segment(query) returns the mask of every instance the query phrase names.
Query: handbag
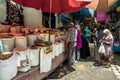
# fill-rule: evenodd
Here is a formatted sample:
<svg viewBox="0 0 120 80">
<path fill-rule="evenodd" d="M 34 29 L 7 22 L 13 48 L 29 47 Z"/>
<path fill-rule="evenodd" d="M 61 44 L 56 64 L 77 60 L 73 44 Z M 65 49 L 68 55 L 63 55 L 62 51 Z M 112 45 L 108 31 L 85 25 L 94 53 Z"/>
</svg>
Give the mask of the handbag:
<svg viewBox="0 0 120 80">
<path fill-rule="evenodd" d="M 105 52 L 105 48 L 102 42 L 101 44 L 98 51 L 99 54 L 104 54 Z"/>
</svg>

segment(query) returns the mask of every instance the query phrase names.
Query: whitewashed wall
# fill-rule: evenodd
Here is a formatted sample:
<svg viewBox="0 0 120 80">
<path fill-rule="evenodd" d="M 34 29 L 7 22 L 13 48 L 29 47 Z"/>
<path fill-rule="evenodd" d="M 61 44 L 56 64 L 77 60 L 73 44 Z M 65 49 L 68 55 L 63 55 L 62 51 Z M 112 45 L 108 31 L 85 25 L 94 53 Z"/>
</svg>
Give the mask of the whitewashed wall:
<svg viewBox="0 0 120 80">
<path fill-rule="evenodd" d="M 6 17 L 7 13 L 6 15 L 6 4 L 5 0 L 0 0 L 0 21 L 4 21 Z"/>
<path fill-rule="evenodd" d="M 42 25 L 42 12 L 39 10 L 37 10 L 33 8 L 24 7 L 23 16 L 24 14 L 24 23 L 26 24 L 23 24 L 27 27 L 35 27 L 41 25 Z"/>
</svg>

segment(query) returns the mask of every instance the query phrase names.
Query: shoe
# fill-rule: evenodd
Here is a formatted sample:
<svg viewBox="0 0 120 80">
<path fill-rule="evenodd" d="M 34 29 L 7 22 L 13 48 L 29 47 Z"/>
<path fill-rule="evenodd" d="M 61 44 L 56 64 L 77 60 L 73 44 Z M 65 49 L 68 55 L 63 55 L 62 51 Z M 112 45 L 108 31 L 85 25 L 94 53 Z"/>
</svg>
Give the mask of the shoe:
<svg viewBox="0 0 120 80">
<path fill-rule="evenodd" d="M 111 63 L 108 63 L 104 66 L 102 67 L 106 68 L 110 68 L 111 67 Z"/>
<path fill-rule="evenodd" d="M 78 63 L 78 61 L 74 61 L 74 63 Z"/>
</svg>

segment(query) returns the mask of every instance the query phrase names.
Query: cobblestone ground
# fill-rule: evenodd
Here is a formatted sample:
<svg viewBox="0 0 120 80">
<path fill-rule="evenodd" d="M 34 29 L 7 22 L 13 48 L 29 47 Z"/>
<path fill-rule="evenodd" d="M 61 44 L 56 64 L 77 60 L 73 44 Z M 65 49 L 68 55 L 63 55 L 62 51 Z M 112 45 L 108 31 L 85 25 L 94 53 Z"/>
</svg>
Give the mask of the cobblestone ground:
<svg viewBox="0 0 120 80">
<path fill-rule="evenodd" d="M 112 64 L 110 68 L 105 68 L 102 66 L 96 65 L 98 66 L 94 65 L 95 63 L 94 57 L 90 57 L 86 58 L 88 59 L 82 60 L 74 65 L 73 67 L 74 68 L 70 70 L 70 73 L 67 69 L 67 63 L 65 63 L 60 67 L 53 73 L 44 80 L 120 80 L 120 54 L 115 54 L 114 57 L 114 59 Z M 95 53 L 96 55 L 95 54 L 96 58 L 98 57 L 97 52 L 97 47 L 95 47 L 95 51 L 93 45 L 90 45 L 90 47 L 91 55 L 94 56 Z"/>
</svg>

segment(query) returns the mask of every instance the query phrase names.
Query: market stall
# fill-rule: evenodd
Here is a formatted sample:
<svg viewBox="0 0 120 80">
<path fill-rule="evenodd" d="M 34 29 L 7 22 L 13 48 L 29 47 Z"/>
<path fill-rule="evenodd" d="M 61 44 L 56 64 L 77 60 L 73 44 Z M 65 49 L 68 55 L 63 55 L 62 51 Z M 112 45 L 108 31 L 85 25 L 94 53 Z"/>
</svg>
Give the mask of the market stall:
<svg viewBox="0 0 120 80">
<path fill-rule="evenodd" d="M 17 63 L 16 65 L 17 73 L 12 77 L 8 79 L 7 77 L 7 79 L 0 77 L 0 80 L 8 80 L 13 78 L 13 77 L 17 78 L 14 80 L 19 80 L 17 76 L 20 74 L 22 74 L 22 76 L 24 76 L 28 73 L 26 72 L 31 72 L 33 69 L 33 71 L 39 68 L 39 75 L 44 74 L 42 73 L 48 74 L 48 72 L 54 71 L 51 69 L 54 69 L 58 67 L 66 58 L 64 57 L 65 55 L 65 43 L 66 37 L 65 32 L 55 29 L 50 31 L 50 40 L 49 42 L 49 37 L 48 32 L 49 34 L 49 29 L 46 29 L 48 28 L 38 26 L 38 27 L 32 29 L 32 31 L 30 31 L 30 28 L 21 28 L 22 27 L 16 26 L 20 28 L 18 28 L 11 29 L 15 26 L 8 25 L 0 25 L 1 27 L 1 31 L 0 35 L 1 41 L 1 49 L 0 60 L 1 62 L 5 60 L 7 60 L 9 64 L 10 63 L 9 58 L 13 57 L 12 56 L 8 56 L 8 58 L 4 58 L 4 52 L 12 52 L 16 54 L 17 55 L 16 57 Z M 56 59 L 54 63 L 54 60 L 55 58 L 61 56 L 62 60 L 58 61 L 57 60 L 57 65 L 56 63 Z M 10 26 L 6 32 L 4 34 L 4 28 L 2 28 L 2 26 L 6 27 Z M 53 65 L 54 64 L 57 66 L 52 67 Z M 10 30 L 14 30 L 14 32 L 12 31 Z M 10 54 L 6 54 L 6 56 L 8 55 Z M 14 67 L 16 67 L 15 66 L 11 66 Z M 7 71 L 6 71 L 6 72 L 10 73 Z M 1 71 L 0 74 L 2 73 Z M 22 79 L 25 80 L 27 79 Z M 33 67 L 34 65 L 34 69 Z M 19 74 L 17 74 L 18 72 Z M 4 59 L 1 59 L 2 58 Z"/>
<path fill-rule="evenodd" d="M 9 26 L 7 23 L 2 23 L 1 27 L 0 28 L 1 33 L 0 34 L 0 38 L 2 39 L 6 38 L 11 41 L 11 43 L 10 43 L 7 41 L 8 44 L 3 44 L 4 40 L 2 40 L 1 42 L 1 46 L 0 63 L 5 60 L 10 64 L 10 63 L 9 59 L 13 56 L 7 56 L 10 54 L 3 54 L 4 52 L 5 51 L 16 54 L 16 61 L 14 66 L 11 67 L 14 68 L 15 68 L 17 72 L 14 72 L 11 77 L 0 77 L 0 80 L 12 80 L 10 79 L 19 80 L 27 80 L 25 79 L 39 80 L 44 78 L 49 74 L 55 70 L 58 66 L 64 62 L 67 58 L 65 54 L 65 43 L 66 37 L 65 32 L 55 29 L 56 30 L 51 30 L 51 16 L 50 19 L 50 25 L 49 29 L 44 27 L 45 26 L 38 25 L 34 25 L 33 23 L 32 27 L 26 26 L 17 26 L 20 24 L 18 24 L 20 19 L 14 16 L 17 16 L 16 9 L 14 12 L 15 15 L 9 15 L 9 18 L 11 21 Z M 65 0 L 64 3 L 60 0 L 53 0 L 55 1 L 49 0 L 47 2 L 40 0 L 35 1 L 31 0 L 29 1 L 25 1 L 20 2 L 16 0 L 12 0 L 19 4 L 24 6 L 25 7 L 31 7 L 37 9 L 37 10 L 41 8 L 41 10 L 47 12 L 49 11 L 50 13 L 55 12 L 61 13 L 62 12 L 69 12 L 76 11 L 82 8 L 89 3 L 91 2 L 89 1 L 78 1 L 77 0 L 78 4 L 75 4 L 76 2 L 77 1 Z M 11 73 L 12 70 L 9 71 L 6 70 L 5 72 L 10 73 Z M 52 8 L 56 7 L 54 6 L 58 6 L 57 10 Z M 36 55 L 38 55 L 38 57 L 36 57 L 36 60 L 34 60 Z M 68 1 L 70 1 L 70 6 L 68 3 Z M 60 8 L 63 9 L 65 9 L 61 11 Z M 26 2 L 29 4 L 27 5 L 28 4 L 25 5 Z M 43 6 L 45 6 L 46 4 L 46 7 L 40 7 Z M 33 54 L 33 50 L 35 50 L 35 51 Z M 0 74 L 3 73 L 3 72 L 0 72 Z M 10 13 L 12 13 L 10 9 Z M 32 19 L 32 18 L 28 20 L 28 21 Z M 40 6 L 40 4 L 41 4 L 43 5 Z M 35 19 L 34 17 L 33 21 Z M 37 46 L 37 50 L 34 49 L 36 49 Z M 6 66 L 9 67 L 9 65 Z M 37 1 L 37 6 L 36 4 Z M 62 5 L 62 7 L 60 6 L 61 5 Z M 8 47 L 11 46 L 13 47 Z M 32 64 L 35 63 L 37 64 Z M 66 6 L 67 4 L 68 6 Z M 34 40 L 33 38 L 34 36 Z M 3 69 L 4 70 L 4 66 Z M 12 19 L 13 18 L 15 19 Z M 36 67 L 33 67 L 34 66 Z M 6 39 L 5 40 L 6 41 Z"/>
</svg>

